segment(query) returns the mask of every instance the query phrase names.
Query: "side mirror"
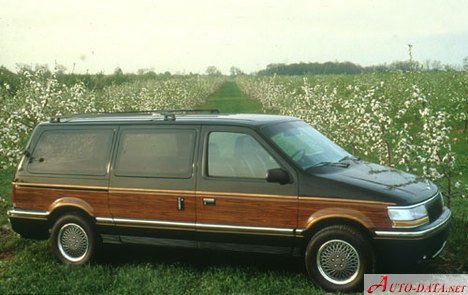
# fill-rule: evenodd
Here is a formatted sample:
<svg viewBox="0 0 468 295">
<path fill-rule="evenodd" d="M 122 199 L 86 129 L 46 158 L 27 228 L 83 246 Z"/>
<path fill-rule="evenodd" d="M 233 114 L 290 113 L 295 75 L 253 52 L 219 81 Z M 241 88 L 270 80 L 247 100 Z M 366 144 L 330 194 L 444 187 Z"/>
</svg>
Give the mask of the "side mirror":
<svg viewBox="0 0 468 295">
<path fill-rule="evenodd" d="M 278 183 L 282 185 L 292 182 L 290 176 L 287 171 L 281 168 L 275 168 L 267 171 L 266 181 L 272 183 Z"/>
</svg>

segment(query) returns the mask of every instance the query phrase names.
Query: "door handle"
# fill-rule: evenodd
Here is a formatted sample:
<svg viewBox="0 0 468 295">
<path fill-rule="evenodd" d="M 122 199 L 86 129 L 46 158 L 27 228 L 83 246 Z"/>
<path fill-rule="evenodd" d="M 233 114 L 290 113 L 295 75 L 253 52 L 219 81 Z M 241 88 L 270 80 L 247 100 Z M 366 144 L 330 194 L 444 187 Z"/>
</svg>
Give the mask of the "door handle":
<svg viewBox="0 0 468 295">
<path fill-rule="evenodd" d="M 178 211 L 181 211 L 185 209 L 185 201 L 183 197 L 177 197 L 177 207 Z"/>
<path fill-rule="evenodd" d="M 203 198 L 203 205 L 208 206 L 214 206 L 216 203 L 216 199 L 214 198 Z"/>
</svg>

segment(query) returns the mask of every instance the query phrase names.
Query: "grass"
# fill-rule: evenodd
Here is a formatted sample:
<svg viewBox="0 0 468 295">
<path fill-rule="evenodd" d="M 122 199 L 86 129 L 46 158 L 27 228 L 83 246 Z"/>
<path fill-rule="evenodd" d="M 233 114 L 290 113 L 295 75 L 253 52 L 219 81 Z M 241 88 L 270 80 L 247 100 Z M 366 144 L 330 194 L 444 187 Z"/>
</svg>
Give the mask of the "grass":
<svg viewBox="0 0 468 295">
<path fill-rule="evenodd" d="M 0 170 L 0 197 L 4 200 L 0 204 L 0 294 L 21 293 L 97 293 L 120 294 L 143 293 L 170 294 L 322 294 L 321 290 L 314 286 L 306 276 L 305 268 L 301 259 L 281 256 L 240 253 L 230 253 L 196 250 L 176 250 L 163 248 L 136 246 L 127 247 L 111 245 L 104 246 L 93 264 L 81 267 L 74 267 L 60 264 L 54 258 L 49 249 L 47 241 L 34 241 L 21 238 L 10 230 L 7 222 L 6 209 L 11 206 L 10 195 L 10 184 L 14 173 L 13 169 Z M 452 207 L 453 215 L 450 238 L 446 249 L 441 256 L 429 263 L 417 266 L 412 269 L 401 269 L 396 272 L 409 273 L 468 273 L 468 199 L 453 199 Z M 234 82 L 228 81 L 199 108 L 218 108 L 225 112 L 261 112 L 261 107 L 259 103 L 246 97 Z M 459 139 L 454 147 L 457 154 L 466 158 L 467 142 L 466 135 L 456 134 Z M 380 272 L 384 273 L 388 270 L 383 267 Z"/>
<path fill-rule="evenodd" d="M 223 84 L 219 89 L 210 96 L 208 98 L 205 104 L 204 104 L 196 108 L 211 109 L 219 108 L 221 112 L 226 113 L 261 113 L 263 112 L 261 103 L 244 95 L 234 81 L 228 81 Z"/>
<path fill-rule="evenodd" d="M 0 269 L 0 294 L 17 293 L 71 293 L 146 294 L 210 294 L 243 293 L 260 294 L 271 293 L 282 294 L 280 293 L 308 294 L 319 293 L 305 277 L 301 268 L 282 257 L 270 257 L 259 255 L 246 255 L 234 254 L 227 256 L 221 253 L 191 250 L 171 250 L 156 248 L 134 247 L 106 247 L 105 254 L 101 254 L 97 262 L 83 267 L 73 267 L 57 263 L 49 252 L 46 242 L 28 242 L 10 263 L 4 263 Z"/>
</svg>

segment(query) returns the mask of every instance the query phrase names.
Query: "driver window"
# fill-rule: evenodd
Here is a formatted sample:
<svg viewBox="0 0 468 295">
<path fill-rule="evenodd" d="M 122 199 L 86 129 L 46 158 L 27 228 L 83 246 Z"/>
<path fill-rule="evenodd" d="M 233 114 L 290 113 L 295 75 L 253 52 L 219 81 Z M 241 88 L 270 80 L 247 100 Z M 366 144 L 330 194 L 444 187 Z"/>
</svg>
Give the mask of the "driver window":
<svg viewBox="0 0 468 295">
<path fill-rule="evenodd" d="M 280 168 L 279 164 L 271 156 L 252 136 L 246 134 L 229 132 L 213 132 L 209 134 L 208 153 L 208 175 L 218 177 L 232 177 L 265 179 L 268 169 Z"/>
</svg>

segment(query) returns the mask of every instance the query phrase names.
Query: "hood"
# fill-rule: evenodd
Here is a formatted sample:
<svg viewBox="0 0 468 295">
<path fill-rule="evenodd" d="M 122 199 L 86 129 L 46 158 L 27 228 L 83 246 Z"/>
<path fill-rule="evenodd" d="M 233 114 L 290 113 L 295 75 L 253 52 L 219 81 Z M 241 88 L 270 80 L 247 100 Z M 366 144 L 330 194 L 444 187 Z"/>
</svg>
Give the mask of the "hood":
<svg viewBox="0 0 468 295">
<path fill-rule="evenodd" d="M 338 193 L 337 197 L 375 200 L 395 203 L 399 205 L 408 205 L 417 203 L 426 200 L 435 194 L 438 190 L 436 185 L 429 181 L 399 170 L 376 164 L 363 161 L 352 161 L 349 167 L 336 167 L 330 166 L 322 167 L 309 171 L 312 177 L 322 179 L 330 187 L 325 195 L 332 196 L 335 189 Z"/>
</svg>

